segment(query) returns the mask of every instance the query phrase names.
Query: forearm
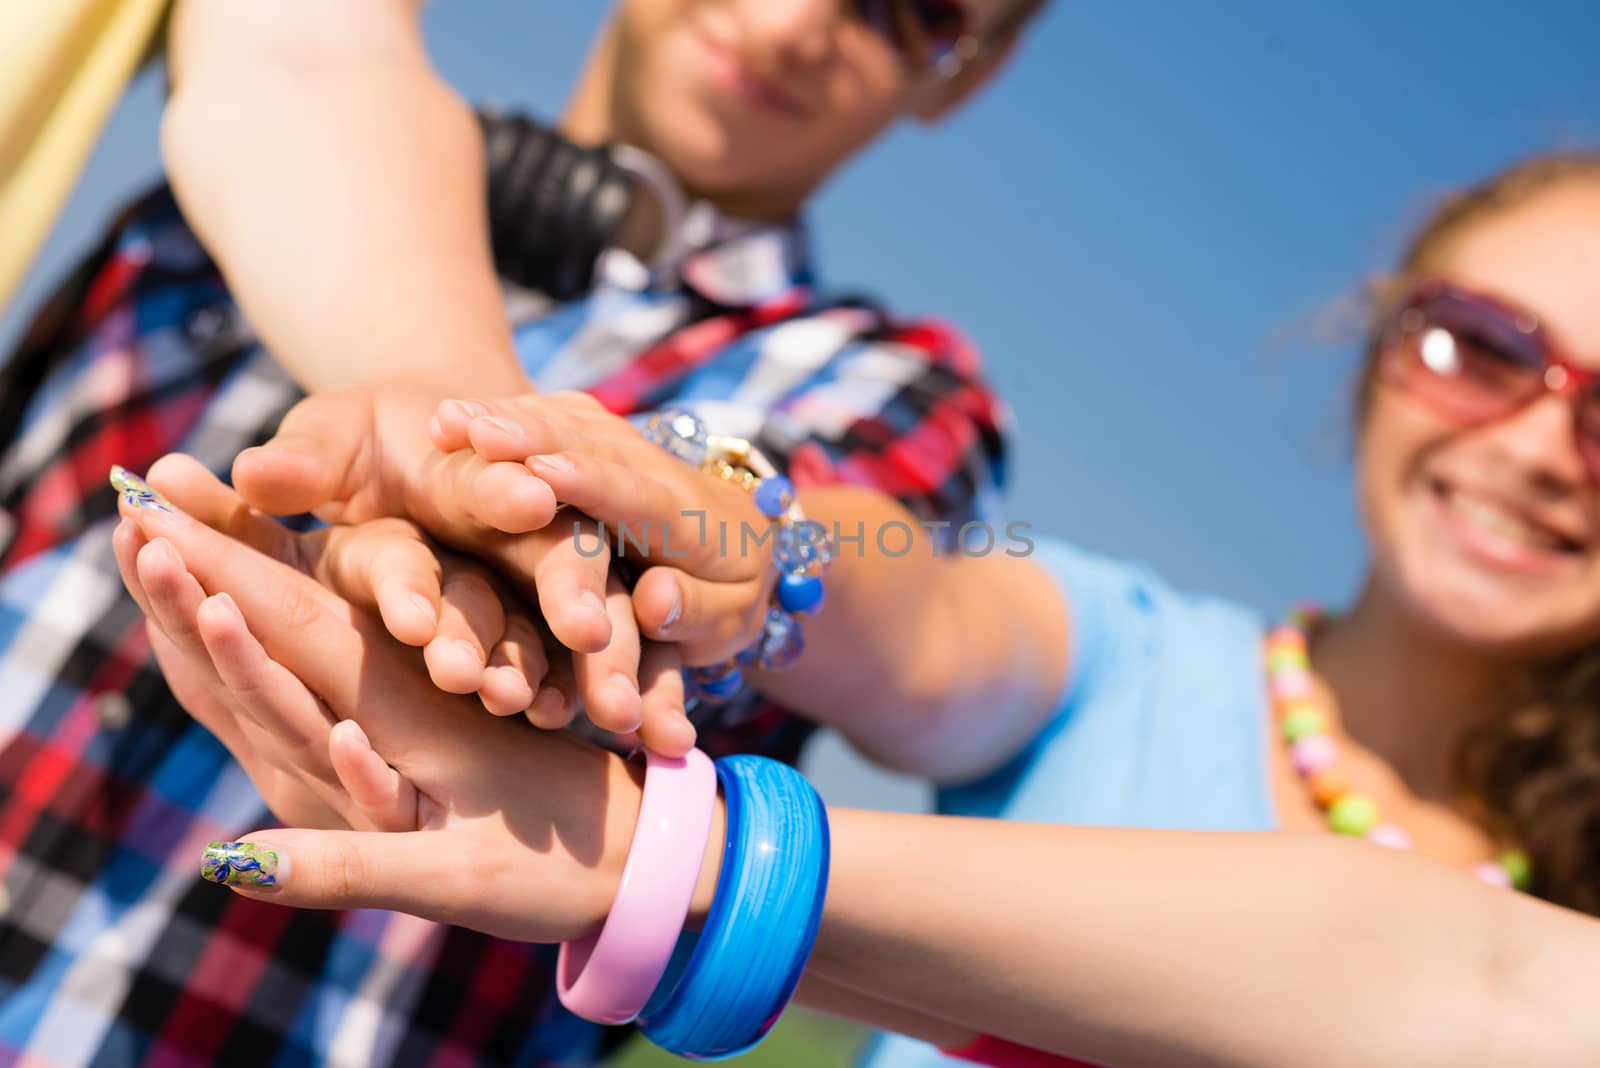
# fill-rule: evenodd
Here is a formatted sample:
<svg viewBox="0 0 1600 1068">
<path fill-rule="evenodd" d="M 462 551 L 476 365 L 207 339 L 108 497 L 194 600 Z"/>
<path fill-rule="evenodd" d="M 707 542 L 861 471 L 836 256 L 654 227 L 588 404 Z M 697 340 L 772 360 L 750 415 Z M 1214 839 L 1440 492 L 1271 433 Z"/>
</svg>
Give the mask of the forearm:
<svg viewBox="0 0 1600 1068">
<path fill-rule="evenodd" d="M 174 89 L 162 125 L 163 158 L 186 217 L 217 260 L 242 307 L 263 340 L 296 379 L 311 391 L 326 391 L 383 379 L 402 379 L 453 392 L 501 394 L 529 388 L 516 360 L 488 246 L 481 137 L 471 111 L 434 72 L 424 52 L 413 6 L 403 0 L 350 0 L 334 5 L 297 0 L 246 5 L 229 0 L 181 0 L 174 19 L 171 48 Z"/>
<path fill-rule="evenodd" d="M 810 968 L 813 975 L 928 1019 L 1121 1068 L 1143 1065 L 1276 1065 L 1302 1062 L 1310 1049 L 1329 1065 L 1580 1064 L 1600 1039 L 1600 1021 L 1585 1006 L 1600 977 L 1600 926 L 1587 918 L 1483 887 L 1446 867 L 1336 839 L 1091 829 L 834 810 L 832 875 L 823 922 Z"/>
<path fill-rule="evenodd" d="M 1003 762 L 1034 736 L 1060 696 L 1068 666 L 1067 611 L 1053 581 L 1028 561 L 997 553 L 980 557 L 936 552 L 922 525 L 883 494 L 848 486 L 805 491 L 800 497 L 808 517 L 849 538 L 862 531 L 861 541 L 843 541 L 825 580 L 827 598 L 821 612 L 806 624 L 806 650 L 800 661 L 785 670 L 762 675 L 758 683 L 773 699 L 838 729 L 867 755 L 887 765 L 939 778 L 972 777 Z"/>
<path fill-rule="evenodd" d="M 880 1031 L 892 1032 L 921 1040 L 944 1049 L 957 1048 L 969 1044 L 977 1035 L 973 1029 L 876 998 L 871 994 L 831 981 L 812 968 L 803 975 L 794 997 L 794 1002 L 814 1011 L 853 1021 Z"/>
</svg>

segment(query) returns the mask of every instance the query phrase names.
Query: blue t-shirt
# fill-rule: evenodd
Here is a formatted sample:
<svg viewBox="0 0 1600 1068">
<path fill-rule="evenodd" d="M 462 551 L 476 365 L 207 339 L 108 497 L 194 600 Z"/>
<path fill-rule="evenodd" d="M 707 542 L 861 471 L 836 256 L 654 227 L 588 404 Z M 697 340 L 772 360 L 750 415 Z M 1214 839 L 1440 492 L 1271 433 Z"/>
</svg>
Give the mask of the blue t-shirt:
<svg viewBox="0 0 1600 1068">
<path fill-rule="evenodd" d="M 978 782 L 942 790 L 937 797 L 940 813 L 1088 825 L 1214 830 L 1265 830 L 1277 828 L 1266 754 L 1268 711 L 1261 654 L 1262 622 L 1250 612 L 1227 601 L 1179 593 L 1145 568 L 1091 554 L 1058 542 L 1039 541 L 1035 557 L 1054 577 L 1071 611 L 1073 643 L 1070 679 L 1060 708 L 1033 742 L 1005 766 Z M 887 1036 L 870 1046 L 862 1064 L 874 1068 L 925 1068 L 962 1063 L 941 1056 L 925 1043 Z"/>
</svg>

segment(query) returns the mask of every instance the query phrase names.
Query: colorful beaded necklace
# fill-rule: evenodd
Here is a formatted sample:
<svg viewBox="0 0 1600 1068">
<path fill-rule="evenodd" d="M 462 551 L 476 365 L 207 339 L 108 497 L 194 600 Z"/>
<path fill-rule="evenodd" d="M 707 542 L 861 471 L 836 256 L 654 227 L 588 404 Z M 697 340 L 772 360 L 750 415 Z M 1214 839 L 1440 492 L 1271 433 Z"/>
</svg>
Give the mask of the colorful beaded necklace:
<svg viewBox="0 0 1600 1068">
<path fill-rule="evenodd" d="M 1376 803 L 1352 789 L 1348 773 L 1341 764 L 1338 743 L 1329 732 L 1329 717 L 1313 686 L 1308 653 L 1308 628 L 1321 614 L 1316 608 L 1302 607 L 1267 635 L 1265 653 L 1268 690 L 1277 726 L 1289 748 L 1290 761 L 1335 832 L 1360 837 L 1389 848 L 1410 849 L 1410 835 L 1400 826 L 1382 821 Z M 1532 879 L 1529 858 L 1521 851 L 1509 850 L 1474 866 L 1471 872 L 1487 884 L 1526 891 Z"/>
</svg>

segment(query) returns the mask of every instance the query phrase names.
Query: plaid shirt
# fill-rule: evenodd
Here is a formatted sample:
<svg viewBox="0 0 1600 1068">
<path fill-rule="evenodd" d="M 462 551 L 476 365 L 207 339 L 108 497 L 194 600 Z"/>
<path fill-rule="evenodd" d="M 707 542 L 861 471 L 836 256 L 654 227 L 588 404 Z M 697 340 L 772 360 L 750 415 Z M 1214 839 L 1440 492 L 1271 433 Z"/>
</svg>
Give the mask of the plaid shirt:
<svg viewBox="0 0 1600 1068">
<path fill-rule="evenodd" d="M 618 1039 L 567 1014 L 552 995 L 553 949 L 502 941 L 395 913 L 295 911 L 245 899 L 200 882 L 196 871 L 202 846 L 272 822 L 258 794 L 222 746 L 175 703 L 151 658 L 137 608 L 121 587 L 110 546 L 116 502 L 105 476 L 114 461 L 139 471 L 168 450 L 188 451 L 224 476 L 238 451 L 265 439 L 300 393 L 257 342 L 164 190 L 135 205 L 40 317 L 0 382 L 0 881 L 0 1065 L 586 1064 Z M 638 262 L 614 254 L 590 297 L 558 307 L 528 292 L 507 292 L 522 362 L 540 389 L 586 389 L 623 414 L 672 402 L 694 408 L 716 431 L 755 438 L 801 485 L 843 480 L 883 488 L 923 517 L 960 521 L 982 516 L 1000 481 L 1002 411 L 980 381 L 977 356 L 956 334 L 932 322 L 899 323 L 865 301 L 821 297 L 812 282 L 800 228 L 732 226 L 704 212 L 685 225 L 690 254 L 668 276 L 649 279 Z M 793 759 L 805 727 L 770 707 L 740 725 L 713 725 L 703 736 L 713 751 L 741 748 Z"/>
</svg>

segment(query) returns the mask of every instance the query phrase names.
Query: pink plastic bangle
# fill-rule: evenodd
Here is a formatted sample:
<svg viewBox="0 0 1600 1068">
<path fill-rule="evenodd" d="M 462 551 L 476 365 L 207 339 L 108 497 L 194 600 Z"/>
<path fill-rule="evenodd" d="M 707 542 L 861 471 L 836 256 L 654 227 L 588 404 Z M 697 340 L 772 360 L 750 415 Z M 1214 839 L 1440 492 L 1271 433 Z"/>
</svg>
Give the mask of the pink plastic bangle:
<svg viewBox="0 0 1600 1068">
<path fill-rule="evenodd" d="M 717 781 L 713 763 L 697 748 L 681 759 L 649 755 L 639 818 L 617 894 L 608 917 L 599 933 L 561 944 L 556 976 L 558 994 L 563 1005 L 574 1014 L 597 1023 L 620 1024 L 633 1020 L 644 1007 L 664 973 L 682 929 L 702 865 L 715 804 Z"/>
</svg>

